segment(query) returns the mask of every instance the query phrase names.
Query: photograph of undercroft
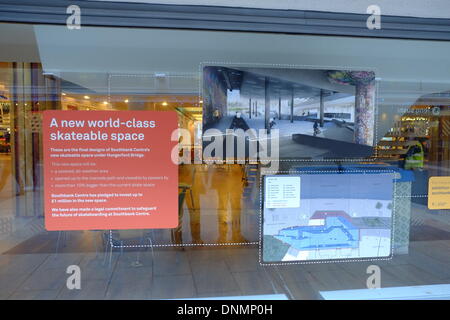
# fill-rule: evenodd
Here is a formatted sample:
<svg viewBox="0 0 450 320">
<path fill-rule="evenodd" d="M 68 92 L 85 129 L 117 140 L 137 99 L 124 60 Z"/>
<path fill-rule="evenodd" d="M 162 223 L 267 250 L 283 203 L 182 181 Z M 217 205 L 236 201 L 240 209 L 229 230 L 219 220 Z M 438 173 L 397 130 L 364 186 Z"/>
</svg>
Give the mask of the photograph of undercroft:
<svg viewBox="0 0 450 320">
<path fill-rule="evenodd" d="M 352 157 L 363 158 L 372 154 L 375 136 L 375 119 L 376 105 L 375 94 L 376 90 L 375 73 L 371 71 L 357 71 L 314 69 L 297 69 L 261 67 L 238 67 L 208 66 L 203 68 L 203 131 L 208 140 L 204 145 L 213 140 L 211 136 L 221 136 L 226 139 L 227 130 L 244 130 L 255 129 L 257 135 L 260 129 L 265 129 L 269 139 L 277 139 L 274 130 L 279 130 L 279 158 L 329 158 Z M 245 142 L 259 140 L 255 134 L 249 133 Z M 219 133 L 210 129 L 219 129 Z M 269 149 L 271 143 L 267 143 Z"/>
</svg>

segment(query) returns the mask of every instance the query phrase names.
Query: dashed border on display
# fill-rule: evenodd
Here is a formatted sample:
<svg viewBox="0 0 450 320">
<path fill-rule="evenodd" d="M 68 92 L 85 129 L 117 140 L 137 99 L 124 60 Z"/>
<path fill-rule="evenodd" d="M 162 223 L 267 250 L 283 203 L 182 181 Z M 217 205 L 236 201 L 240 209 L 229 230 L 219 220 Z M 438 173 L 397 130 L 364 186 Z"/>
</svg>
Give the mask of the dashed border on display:
<svg viewBox="0 0 450 320">
<path fill-rule="evenodd" d="M 395 175 L 397 172 L 390 170 L 362 170 L 344 171 L 346 172 L 335 170 L 314 170 L 297 172 L 299 171 L 267 171 L 260 175 L 260 210 L 259 233 L 259 262 L 261 266 L 282 265 L 307 264 L 334 263 L 364 262 L 379 261 L 391 261 L 394 255 L 395 221 L 395 214 L 396 184 L 394 181 L 393 186 L 393 206 L 392 219 L 391 242 L 391 251 L 389 257 L 371 258 L 359 258 L 337 259 L 330 259 L 302 261 L 270 262 L 263 262 L 262 257 L 262 235 L 263 213 L 262 215 L 263 207 L 263 195 L 262 180 L 266 175 L 277 174 L 293 174 L 324 173 L 389 173 Z M 397 179 L 394 175 L 393 179 Z"/>
<path fill-rule="evenodd" d="M 255 63 L 214 62 L 213 62 L 201 62 L 199 66 L 198 87 L 200 100 L 203 96 L 203 68 L 206 66 L 231 66 L 268 67 L 273 67 L 289 69 L 300 69 L 323 70 L 327 69 L 336 70 L 352 70 L 356 71 L 367 70 L 374 71 L 376 76 L 375 81 L 376 90 L 375 97 L 375 141 L 378 141 L 378 118 L 379 114 L 378 105 L 378 94 L 380 77 L 377 77 L 378 72 L 376 67 L 354 67 L 332 66 L 303 65 L 291 64 Z M 212 247 L 235 246 L 258 245 L 260 253 L 260 263 L 264 265 L 269 265 L 261 262 L 261 247 L 262 243 L 261 239 L 262 201 L 262 184 L 261 180 L 263 176 L 261 169 L 260 171 L 260 235 L 259 241 L 246 242 L 208 243 L 164 244 L 138 245 L 114 245 L 113 241 L 112 230 L 109 231 L 109 240 L 111 248 L 137 248 L 160 247 L 197 247 L 208 246 Z M 335 162 L 370 162 L 379 161 L 378 156 L 378 150 L 374 147 L 374 155 L 369 158 L 321 159 L 255 159 L 255 163 L 259 164 L 261 161 L 288 162 L 319 163 L 322 162 L 326 163 Z M 149 74 L 108 74 L 108 103 L 111 104 L 111 79 L 114 77 L 132 77 L 147 78 L 152 77 L 156 78 L 155 73 Z M 202 163 L 209 164 L 227 164 L 227 159 L 202 159 Z M 174 75 L 164 74 L 168 78 L 195 78 L 195 73 L 187 73 Z M 321 261 L 303 262 L 290 262 L 285 264 L 306 263 L 317 263 L 340 262 L 339 260 L 333 260 L 329 261 L 319 260 Z M 427 197 L 427 195 L 400 196 L 397 198 L 412 198 Z M 393 251 L 391 247 L 391 257 L 384 259 L 380 258 L 368 260 L 364 259 L 360 261 L 388 260 L 392 258 Z M 375 170 L 363 170 L 362 173 L 367 172 L 375 172 Z M 343 260 L 342 262 L 358 261 L 354 259 L 349 260 Z M 382 171 L 388 173 L 395 173 L 395 171 Z M 281 173 L 285 171 L 276 171 L 276 173 Z M 269 171 L 264 171 L 265 174 L 269 174 Z M 233 163 L 239 163 L 235 159 Z M 302 171 L 302 173 L 308 173 L 308 171 Z M 359 172 L 357 171 L 345 171 L 348 172 Z M 312 172 L 322 172 L 317 170 Z M 323 171 L 327 173 L 333 171 Z M 286 172 L 292 173 L 290 170 Z"/>
<path fill-rule="evenodd" d="M 289 69 L 298 69 L 323 70 L 327 69 L 336 70 L 352 70 L 356 71 L 367 70 L 373 71 L 377 76 L 377 68 L 373 67 L 354 67 L 332 66 L 303 65 L 291 64 L 250 63 L 217 62 L 202 62 L 199 64 L 198 85 L 199 98 L 202 99 L 203 95 L 203 88 L 202 84 L 203 80 L 203 68 L 206 66 L 241 66 L 264 67 L 275 67 Z M 331 159 L 257 159 L 254 161 L 293 162 L 291 161 L 314 162 L 372 162 L 378 160 L 378 149 L 374 147 L 374 151 L 373 155 L 367 158 Z M 108 74 L 107 84 L 108 86 L 107 94 L 108 92 L 107 100 L 109 105 L 111 105 L 111 80 L 113 77 L 144 78 L 156 78 L 155 73 L 141 74 Z M 376 91 L 375 96 L 375 123 L 374 128 L 375 141 L 378 141 L 378 94 L 379 80 L 382 78 L 376 77 L 375 80 Z M 178 74 L 172 75 L 164 73 L 166 78 L 193 78 L 194 73 Z M 208 164 L 208 163 L 225 164 L 227 160 L 219 159 L 204 159 L 202 156 L 202 162 Z"/>
<path fill-rule="evenodd" d="M 293 64 L 284 64 L 262 63 L 225 62 L 213 61 L 206 61 L 199 64 L 199 78 L 198 76 L 199 97 L 203 97 L 203 68 L 207 66 L 214 66 L 218 67 L 223 66 L 230 66 L 228 67 L 238 66 L 245 67 L 245 66 L 266 68 L 269 67 L 274 67 L 288 69 L 299 69 L 322 70 L 350 70 L 354 71 L 369 70 L 375 72 L 375 112 L 374 117 L 376 117 L 374 133 L 375 137 L 375 141 L 378 141 L 378 88 L 378 84 L 381 78 L 377 76 L 378 72 L 378 68 L 374 67 L 356 67 L 334 66 L 303 65 Z M 270 159 L 266 160 L 262 159 L 258 159 L 257 161 L 271 161 L 286 162 L 293 161 L 316 162 L 330 162 L 343 161 L 350 162 L 348 161 L 362 162 L 375 161 L 378 159 L 370 158 L 352 158 L 350 159 L 305 159 L 301 160 L 287 159 Z M 374 153 L 373 157 L 378 158 L 378 149 L 374 147 Z M 203 159 L 203 161 L 221 161 L 219 160 L 213 160 L 209 159 L 207 160 Z M 227 160 L 221 160 L 224 162 Z"/>
<path fill-rule="evenodd" d="M 207 243 L 201 244 L 197 243 L 175 244 L 162 244 L 140 245 L 114 245 L 113 242 L 112 234 L 112 230 L 109 230 L 109 241 L 110 241 L 109 245 L 113 248 L 142 248 L 165 247 L 191 247 L 200 246 L 198 247 L 207 246 L 211 246 L 209 247 L 216 246 L 228 246 L 251 245 L 258 245 L 260 241 L 254 242 L 247 242 L 235 243 L 231 242 L 227 243 Z"/>
</svg>

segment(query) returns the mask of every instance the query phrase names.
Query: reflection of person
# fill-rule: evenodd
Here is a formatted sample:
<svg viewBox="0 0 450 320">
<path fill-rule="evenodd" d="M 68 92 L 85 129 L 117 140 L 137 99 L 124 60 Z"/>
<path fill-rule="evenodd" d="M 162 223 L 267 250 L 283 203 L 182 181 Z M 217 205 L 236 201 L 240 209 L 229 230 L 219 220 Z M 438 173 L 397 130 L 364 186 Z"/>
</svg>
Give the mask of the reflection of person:
<svg viewBox="0 0 450 320">
<path fill-rule="evenodd" d="M 0 163 L 1 163 L 0 170 L 0 191 L 4 191 L 3 190 L 8 182 L 10 182 L 11 168 L 11 164 L 9 160 L 2 160 Z"/>
<path fill-rule="evenodd" d="M 179 189 L 185 193 L 184 197 L 180 197 L 181 202 L 180 205 L 181 206 L 179 214 L 180 225 L 176 228 L 173 240 L 175 243 L 179 244 L 183 243 L 182 236 L 182 225 L 184 208 L 183 203 L 186 203 L 189 212 L 190 232 L 191 230 L 192 243 L 199 244 L 203 244 L 201 237 L 200 212 L 199 203 L 200 205 L 200 194 L 203 190 L 202 186 L 195 181 L 196 169 L 199 167 L 195 165 L 183 165 L 185 164 L 179 166 Z"/>
<path fill-rule="evenodd" d="M 248 242 L 243 236 L 241 232 L 241 201 L 243 189 L 242 177 L 243 175 L 243 169 L 241 165 L 229 165 L 213 172 L 211 189 L 217 189 L 218 203 L 217 211 L 218 213 L 219 235 L 218 242 L 221 243 L 227 242 L 227 236 L 229 228 L 229 224 L 231 223 L 231 241 L 235 243 L 241 243 Z"/>
<path fill-rule="evenodd" d="M 417 169 L 421 170 L 424 166 L 424 149 L 422 145 L 419 141 L 415 141 L 415 144 L 411 146 L 410 147 L 407 152 L 405 156 L 404 167 L 404 169 L 408 170 Z"/>
<path fill-rule="evenodd" d="M 220 117 L 220 113 L 218 109 L 216 108 L 213 113 L 213 115 L 214 121 L 218 121 Z"/>
<path fill-rule="evenodd" d="M 314 135 L 315 136 L 320 133 L 318 122 L 319 121 L 314 121 L 313 127 Z"/>
<path fill-rule="evenodd" d="M 8 132 L 6 132 L 5 135 L 4 134 L 6 144 L 9 144 L 10 142 L 10 133 Z"/>
<path fill-rule="evenodd" d="M 185 202 L 189 212 L 191 236 L 193 243 L 200 244 L 204 243 L 201 237 L 201 212 L 207 212 L 209 209 L 213 213 L 217 214 L 217 218 L 219 235 L 217 242 L 222 243 L 227 242 L 227 235 L 231 225 L 231 241 L 236 243 L 247 242 L 241 233 L 241 201 L 243 189 L 242 179 L 243 171 L 241 165 L 209 166 L 207 172 L 203 171 L 203 165 L 180 165 L 180 181 L 179 186 L 187 188 Z M 182 243 L 182 229 L 181 226 L 176 229 L 176 236 L 174 240 L 177 243 Z M 200 195 L 204 195 L 203 201 L 203 209 L 201 206 L 200 199 Z M 212 192 L 217 191 L 217 203 Z M 183 210 L 182 208 L 180 221 L 182 221 L 183 215 Z M 209 229 L 205 232 L 212 232 Z"/>
<path fill-rule="evenodd" d="M 275 124 L 276 124 L 275 119 L 276 118 L 271 118 L 269 122 L 269 126 L 271 130 L 272 128 Z"/>
<path fill-rule="evenodd" d="M 230 126 L 230 129 L 242 129 L 245 131 L 249 129 L 249 127 L 246 122 L 242 117 L 240 112 L 236 112 L 236 114 L 234 117 Z"/>
<path fill-rule="evenodd" d="M 4 142 L 0 144 L 0 152 L 9 153 L 10 151 L 10 133 L 8 131 L 4 131 L 6 132 L 3 134 Z"/>
<path fill-rule="evenodd" d="M 418 140 L 422 145 L 424 152 L 424 153 L 425 158 L 428 154 L 431 146 L 430 140 L 427 138 L 417 138 Z"/>
</svg>

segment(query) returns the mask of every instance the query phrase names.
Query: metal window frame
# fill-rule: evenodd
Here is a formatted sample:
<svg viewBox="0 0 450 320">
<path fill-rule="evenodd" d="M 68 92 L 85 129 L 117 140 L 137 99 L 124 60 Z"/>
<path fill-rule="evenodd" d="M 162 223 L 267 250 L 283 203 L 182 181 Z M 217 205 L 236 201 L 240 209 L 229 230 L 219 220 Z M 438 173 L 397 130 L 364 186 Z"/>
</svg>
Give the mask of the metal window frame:
<svg viewBox="0 0 450 320">
<path fill-rule="evenodd" d="M 65 0 L 0 0 L 0 22 L 65 25 L 68 17 L 66 10 L 69 5 L 78 5 L 81 9 L 81 26 L 159 28 L 249 32 L 346 36 L 377 38 L 390 38 L 450 41 L 450 19 L 423 18 L 392 16 L 381 16 L 381 29 L 367 29 L 366 22 L 369 15 L 359 14 L 293 10 L 284 10 L 228 7 L 193 5 L 174 5 L 78 0 L 73 1 Z"/>
</svg>

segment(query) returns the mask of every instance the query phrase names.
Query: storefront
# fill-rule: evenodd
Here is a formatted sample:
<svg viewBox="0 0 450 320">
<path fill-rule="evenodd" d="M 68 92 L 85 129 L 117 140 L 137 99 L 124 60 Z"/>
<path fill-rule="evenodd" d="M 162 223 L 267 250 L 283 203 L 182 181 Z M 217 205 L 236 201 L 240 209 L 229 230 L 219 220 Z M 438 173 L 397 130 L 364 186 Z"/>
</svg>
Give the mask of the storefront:
<svg viewBox="0 0 450 320">
<path fill-rule="evenodd" d="M 386 17 L 384 30 L 367 30 L 365 15 L 260 9 L 231 8 L 221 11 L 215 7 L 86 2 L 80 0 L 81 28 L 68 27 L 66 6 L 48 2 L 38 10 L 33 5 L 5 3 L 0 18 L 0 279 L 0 299 L 152 299 L 248 297 L 297 299 L 358 298 L 361 294 L 371 298 L 368 270 L 374 266 L 381 271 L 381 282 L 376 282 L 385 298 L 399 298 L 431 292 L 429 297 L 450 296 L 450 194 L 450 152 L 449 148 L 450 116 L 450 48 L 446 19 Z M 54 217 L 68 217 L 61 208 L 101 212 L 112 198 L 122 197 L 121 206 L 135 206 L 133 215 L 147 216 L 154 199 L 159 205 L 174 204 L 157 213 L 171 215 L 170 221 L 132 220 L 130 211 L 115 209 L 122 218 L 110 224 L 102 221 L 54 223 Z M 69 122 L 68 114 L 81 121 L 106 121 L 93 133 L 109 132 L 115 143 L 99 141 L 84 145 L 75 139 L 52 138 L 52 120 L 76 130 Z M 100 169 L 110 164 L 109 172 L 70 171 L 60 166 L 76 163 L 62 156 L 98 158 L 90 161 Z M 176 196 L 164 185 L 148 193 L 135 179 L 159 175 L 175 182 Z M 66 285 L 68 265 L 80 266 L 83 290 L 70 290 Z M 167 114 L 175 116 L 177 133 L 165 137 L 166 131 L 141 131 L 154 116 L 158 128 L 170 125 Z M 132 122 L 121 138 L 126 144 L 116 144 L 122 115 Z M 252 131 L 243 139 L 242 154 L 234 144 L 228 149 L 228 136 L 239 145 L 239 129 Z M 175 150 L 179 161 L 169 164 L 171 153 L 152 155 L 161 143 L 161 150 Z M 128 179 L 136 184 L 114 189 L 120 181 Z M 126 160 L 140 155 L 146 161 Z M 95 202 L 87 208 L 83 198 Z"/>
</svg>

